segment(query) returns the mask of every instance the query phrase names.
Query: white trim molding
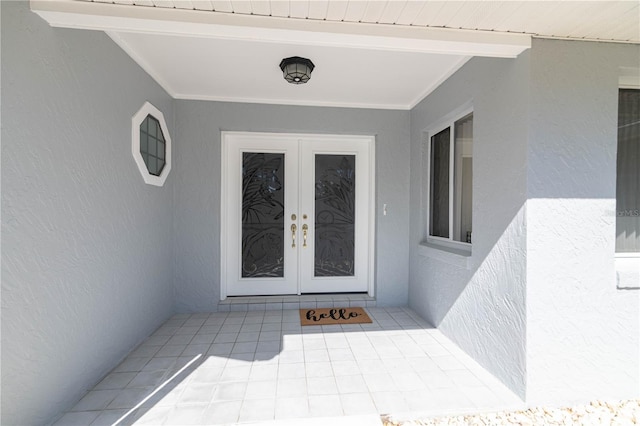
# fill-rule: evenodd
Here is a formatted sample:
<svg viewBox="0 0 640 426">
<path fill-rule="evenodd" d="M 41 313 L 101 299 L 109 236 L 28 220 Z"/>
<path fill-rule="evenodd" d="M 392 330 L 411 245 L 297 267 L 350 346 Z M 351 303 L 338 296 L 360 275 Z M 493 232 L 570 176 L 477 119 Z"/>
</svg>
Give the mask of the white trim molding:
<svg viewBox="0 0 640 426">
<path fill-rule="evenodd" d="M 240 153 L 239 143 L 245 148 L 254 144 L 267 151 L 274 149 L 268 143 L 273 142 L 281 143 L 285 141 L 294 142 L 299 149 L 290 153 L 299 156 L 295 159 L 302 166 L 303 147 L 316 143 L 320 146 L 327 145 L 327 149 L 316 150 L 311 147 L 305 153 L 312 154 L 316 152 L 324 153 L 335 150 L 331 146 L 341 145 L 346 142 L 363 143 L 367 145 L 368 154 L 362 158 L 368 157 L 367 167 L 362 169 L 367 185 L 361 189 L 366 190 L 366 204 L 362 210 L 367 218 L 368 226 L 362 230 L 360 235 L 367 233 L 367 246 L 363 250 L 362 255 L 356 255 L 358 259 L 362 259 L 362 265 L 366 264 L 361 271 L 356 273 L 366 277 L 366 292 L 369 297 L 375 297 L 376 222 L 375 175 L 375 135 L 351 135 L 251 132 L 240 131 L 221 131 L 221 156 L 220 179 L 221 184 L 220 223 L 220 300 L 225 300 L 229 295 L 242 296 L 229 290 L 230 281 L 229 277 L 233 262 L 228 262 L 229 253 L 239 253 L 238 248 L 229 243 L 234 233 L 239 231 L 239 227 L 229 227 L 230 217 L 234 210 L 229 208 L 232 203 L 231 184 L 231 172 L 234 163 L 239 167 L 239 163 L 227 161 L 235 150 Z M 305 290 L 302 286 L 304 277 L 299 268 L 296 274 L 297 287 L 295 292 L 282 294 L 295 295 L 305 294 Z M 300 192 L 296 192 L 296 204 L 306 202 L 301 200 Z M 342 145 L 336 152 L 347 152 Z M 333 289 L 326 293 L 338 293 L 341 291 Z M 302 264 L 303 260 L 301 259 L 295 262 Z M 307 294 L 316 292 L 307 290 Z"/>
<path fill-rule="evenodd" d="M 531 47 L 531 36 L 527 34 L 511 33 L 506 32 L 417 27 L 393 25 L 292 19 L 269 16 L 246 15 L 181 9 L 148 7 L 68 0 L 44 1 L 31 0 L 31 10 L 55 27 L 97 30 L 179 35 L 241 40 L 256 40 L 275 43 L 289 43 L 295 39 L 296 44 L 345 47 L 383 50 L 508 58 L 514 58 Z"/>
<path fill-rule="evenodd" d="M 173 98 L 177 100 L 176 92 L 163 77 L 162 74 L 155 69 L 146 61 L 142 57 L 138 52 L 134 49 L 121 37 L 120 33 L 109 31 L 104 32 L 147 73 Z"/>
<path fill-rule="evenodd" d="M 630 253 L 628 254 L 616 254 L 615 258 L 616 280 L 616 288 L 619 290 L 640 290 L 640 254 L 634 253 Z"/>
<path fill-rule="evenodd" d="M 640 89 L 640 68 L 625 67 L 621 67 L 619 77 L 619 88 L 626 89 Z"/>
<path fill-rule="evenodd" d="M 132 154 L 136 164 L 146 184 L 158 186 L 163 186 L 171 169 L 171 143 L 171 139 L 167 125 L 162 112 L 148 101 L 136 112 L 132 118 Z M 140 152 L 140 125 L 149 115 L 158 120 L 165 140 L 165 164 L 159 176 L 152 175 L 149 171 Z"/>
</svg>

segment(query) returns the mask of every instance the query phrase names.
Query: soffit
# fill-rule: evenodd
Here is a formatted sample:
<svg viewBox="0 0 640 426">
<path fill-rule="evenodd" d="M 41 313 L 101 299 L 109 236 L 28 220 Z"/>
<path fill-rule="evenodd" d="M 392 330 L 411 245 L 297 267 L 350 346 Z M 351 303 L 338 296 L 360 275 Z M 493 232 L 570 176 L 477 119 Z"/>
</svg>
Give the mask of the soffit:
<svg viewBox="0 0 640 426">
<path fill-rule="evenodd" d="M 32 9 L 54 26 L 104 31 L 175 98 L 289 104 L 398 109 L 410 109 L 473 56 L 513 58 L 530 46 L 530 35 L 631 42 L 640 42 L 639 2 L 490 2 L 358 1 L 285 1 L 117 0 L 113 2 L 67 0 L 63 1 L 32 2 Z M 288 56 L 309 57 L 317 65 L 307 85 L 290 85 L 283 80 L 278 65 L 281 59 Z"/>
<path fill-rule="evenodd" d="M 640 2 L 636 1 L 437 1 L 392 1 L 294 0 L 288 1 L 204 0 L 82 0 L 146 7 L 205 11 L 243 15 L 263 16 L 322 21 L 400 25 L 404 26 L 461 29 L 502 32 L 523 33 L 543 37 L 550 37 L 609 41 L 640 42 Z"/>
</svg>

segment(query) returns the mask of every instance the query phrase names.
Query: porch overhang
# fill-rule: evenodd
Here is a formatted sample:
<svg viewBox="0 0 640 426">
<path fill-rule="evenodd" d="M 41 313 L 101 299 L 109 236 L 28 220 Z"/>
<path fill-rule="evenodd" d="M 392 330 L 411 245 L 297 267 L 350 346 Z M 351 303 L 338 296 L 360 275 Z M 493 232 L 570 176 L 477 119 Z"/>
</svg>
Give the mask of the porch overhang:
<svg viewBox="0 0 640 426">
<path fill-rule="evenodd" d="M 108 32 L 127 32 L 174 35 L 282 43 L 289 43 L 293 40 L 298 44 L 360 48 L 382 50 L 506 58 L 514 58 L 531 46 L 531 35 L 491 31 L 464 30 L 330 21 L 273 17 L 150 7 L 140 7 L 71 0 L 42 1 L 31 0 L 31 9 L 54 27 L 96 30 Z"/>
<path fill-rule="evenodd" d="M 30 8 L 53 27 L 103 31 L 175 99 L 335 107 L 410 110 L 473 57 L 514 58 L 531 46 L 531 35 L 521 33 L 373 23 L 244 14 L 171 7 L 171 3 L 144 6 L 137 4 L 116 4 L 77 0 L 33 1 Z M 277 66 L 281 59 L 290 56 L 300 56 L 313 59 L 317 66 L 313 80 L 304 87 L 287 87 Z"/>
</svg>

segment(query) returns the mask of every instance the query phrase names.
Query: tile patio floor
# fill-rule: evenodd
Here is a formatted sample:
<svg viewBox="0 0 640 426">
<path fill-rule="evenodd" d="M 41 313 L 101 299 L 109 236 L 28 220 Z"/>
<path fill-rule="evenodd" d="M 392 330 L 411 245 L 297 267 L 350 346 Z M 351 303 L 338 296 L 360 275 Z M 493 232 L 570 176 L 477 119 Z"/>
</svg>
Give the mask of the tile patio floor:
<svg viewBox="0 0 640 426">
<path fill-rule="evenodd" d="M 496 379 L 484 370 L 447 338 L 407 308 L 366 308 L 374 324 L 300 327 L 298 310 L 227 312 L 176 315 L 167 321 L 64 415 L 55 425 L 165 424 L 178 425 L 194 424 L 203 425 L 264 422 L 268 424 L 310 424 L 322 417 L 341 417 L 331 420 L 331 424 L 379 424 L 379 415 L 420 416 L 522 407 L 523 403 Z"/>
</svg>

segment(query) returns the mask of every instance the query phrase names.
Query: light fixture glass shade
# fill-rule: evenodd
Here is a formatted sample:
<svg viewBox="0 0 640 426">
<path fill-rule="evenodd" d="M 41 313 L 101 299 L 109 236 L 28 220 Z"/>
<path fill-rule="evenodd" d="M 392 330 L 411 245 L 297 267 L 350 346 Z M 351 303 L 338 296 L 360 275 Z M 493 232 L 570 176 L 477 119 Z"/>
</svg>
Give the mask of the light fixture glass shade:
<svg viewBox="0 0 640 426">
<path fill-rule="evenodd" d="M 283 59 L 280 64 L 283 75 L 286 81 L 292 84 L 303 84 L 308 82 L 315 66 L 311 60 L 297 56 Z"/>
</svg>

